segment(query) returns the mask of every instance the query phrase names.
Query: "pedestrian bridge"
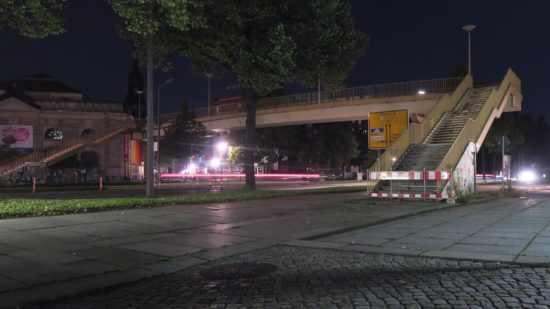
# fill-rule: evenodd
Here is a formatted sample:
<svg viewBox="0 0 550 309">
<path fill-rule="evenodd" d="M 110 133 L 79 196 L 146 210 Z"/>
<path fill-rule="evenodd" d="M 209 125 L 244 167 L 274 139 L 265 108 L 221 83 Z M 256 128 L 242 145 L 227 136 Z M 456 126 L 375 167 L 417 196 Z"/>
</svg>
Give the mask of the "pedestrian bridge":
<svg viewBox="0 0 550 309">
<path fill-rule="evenodd" d="M 267 98 L 261 99 L 258 103 L 256 121 L 256 127 L 266 127 L 317 123 L 362 120 L 368 119 L 368 115 L 373 112 L 407 109 L 410 115 L 427 114 L 445 94 L 450 93 L 460 84 L 463 78 L 444 78 L 439 79 L 414 81 L 349 88 Z M 226 131 L 245 128 L 246 118 L 246 112 L 244 102 L 236 102 L 194 110 L 197 120 L 203 123 L 208 131 Z"/>
</svg>

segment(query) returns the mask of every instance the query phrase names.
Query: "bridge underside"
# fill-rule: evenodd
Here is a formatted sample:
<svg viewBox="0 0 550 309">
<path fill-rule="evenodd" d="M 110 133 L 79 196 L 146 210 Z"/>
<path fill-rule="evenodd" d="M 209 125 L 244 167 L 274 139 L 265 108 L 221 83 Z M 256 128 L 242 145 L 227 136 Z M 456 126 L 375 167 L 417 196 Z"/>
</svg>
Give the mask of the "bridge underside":
<svg viewBox="0 0 550 309">
<path fill-rule="evenodd" d="M 365 99 L 334 101 L 329 103 L 311 104 L 300 106 L 268 108 L 261 108 L 257 110 L 256 127 L 267 127 L 332 122 L 362 120 L 368 119 L 369 113 L 375 112 L 397 110 L 408 110 L 409 114 L 427 114 L 444 94 L 439 92 L 438 94 L 407 96 L 400 97 Z M 236 130 L 245 128 L 246 116 L 245 112 L 240 112 L 227 115 L 218 115 L 207 117 L 197 118 L 197 120 L 203 123 L 208 130 L 213 131 L 223 131 Z"/>
</svg>

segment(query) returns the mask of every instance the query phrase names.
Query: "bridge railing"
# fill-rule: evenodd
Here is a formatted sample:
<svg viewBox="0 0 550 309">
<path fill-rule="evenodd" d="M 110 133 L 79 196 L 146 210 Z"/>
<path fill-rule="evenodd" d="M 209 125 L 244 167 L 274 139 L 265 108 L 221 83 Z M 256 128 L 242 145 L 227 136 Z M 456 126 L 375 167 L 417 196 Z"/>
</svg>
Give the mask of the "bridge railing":
<svg viewBox="0 0 550 309">
<path fill-rule="evenodd" d="M 345 88 L 334 90 L 326 90 L 319 93 L 315 92 L 259 99 L 258 109 L 295 106 L 322 103 L 365 99 L 389 97 L 409 96 L 418 95 L 421 90 L 426 94 L 437 93 L 448 93 L 453 91 L 459 85 L 463 78 L 459 77 L 456 78 L 447 78 L 404 82 L 365 86 L 361 87 Z M 231 103 L 210 107 L 210 111 L 206 108 L 195 109 L 194 112 L 197 118 L 216 115 L 240 112 L 245 111 L 244 100 L 243 102 Z"/>
</svg>

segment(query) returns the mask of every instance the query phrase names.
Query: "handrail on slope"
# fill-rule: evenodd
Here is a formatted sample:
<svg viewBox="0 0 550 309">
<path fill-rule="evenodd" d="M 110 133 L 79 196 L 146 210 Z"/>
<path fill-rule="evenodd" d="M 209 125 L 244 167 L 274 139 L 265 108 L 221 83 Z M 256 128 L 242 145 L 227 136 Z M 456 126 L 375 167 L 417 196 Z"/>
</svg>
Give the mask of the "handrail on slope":
<svg viewBox="0 0 550 309">
<path fill-rule="evenodd" d="M 498 89 L 493 89 L 475 120 L 470 118 L 457 137 L 444 158 L 438 166 L 438 170 L 446 168 L 454 171 L 468 144 L 472 141 L 476 142 L 477 149 L 479 149 L 488 130 L 494 119 L 500 116 L 506 104 L 508 97 L 512 94 L 516 96 L 521 100 L 521 82 L 518 76 L 509 68 Z"/>
<path fill-rule="evenodd" d="M 86 143 L 77 143 L 67 147 L 57 147 L 44 152 L 35 152 L 21 158 L 4 166 L 0 171 L 0 176 L 3 176 L 21 168 L 30 163 L 34 162 L 38 162 L 46 164 L 51 162 L 49 161 L 59 159 L 60 155 L 64 157 L 75 152 L 84 147 L 89 145 L 93 145 L 101 143 L 127 130 L 125 127 L 123 127 L 111 131 L 93 140 Z"/>
<path fill-rule="evenodd" d="M 369 169 L 371 171 L 386 171 L 392 169 L 395 164 L 397 164 L 398 160 L 405 152 L 411 144 L 418 144 L 422 143 L 445 112 L 452 111 L 459 102 L 469 88 L 473 87 L 473 79 L 471 75 L 467 75 L 455 90 L 450 94 L 445 94 L 434 106 L 426 116 L 424 120 L 421 124 L 411 124 L 400 136 Z"/>
</svg>

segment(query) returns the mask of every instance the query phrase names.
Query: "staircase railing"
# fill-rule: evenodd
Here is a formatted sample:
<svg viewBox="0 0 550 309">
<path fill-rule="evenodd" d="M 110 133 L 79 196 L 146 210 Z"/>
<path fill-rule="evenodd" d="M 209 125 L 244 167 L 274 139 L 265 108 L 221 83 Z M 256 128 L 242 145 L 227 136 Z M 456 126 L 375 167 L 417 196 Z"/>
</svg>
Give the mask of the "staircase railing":
<svg viewBox="0 0 550 309">
<path fill-rule="evenodd" d="M 473 83 L 472 75 L 467 75 L 451 94 L 445 94 L 426 116 L 424 120 L 421 124 L 410 124 L 409 126 L 392 145 L 391 147 L 386 150 L 382 156 L 371 166 L 370 171 L 386 171 L 391 170 L 398 160 L 405 152 L 411 144 L 418 144 L 422 143 L 445 112 L 453 110 L 455 106 L 459 103 L 461 99 L 468 89 L 472 87 Z"/>
<path fill-rule="evenodd" d="M 32 162 L 38 162 L 46 164 L 50 164 L 54 161 L 57 161 L 69 155 L 78 151 L 85 146 L 99 144 L 127 130 L 126 128 L 119 128 L 108 133 L 94 140 L 84 143 L 77 143 L 65 148 L 57 147 L 43 151 L 37 151 L 13 161 L 10 162 L 4 166 L 0 167 L 0 176 L 4 176 L 4 175 L 19 169 Z"/>
<path fill-rule="evenodd" d="M 469 119 L 464 127 L 450 148 L 447 154 L 438 166 L 438 170 L 444 168 L 448 170 L 454 170 L 465 150 L 468 144 L 472 141 L 476 142 L 478 148 L 482 144 L 484 137 L 482 133 L 487 131 L 495 118 L 500 116 L 507 102 L 506 98 L 515 93 L 519 100 L 521 100 L 521 82 L 518 76 L 510 69 L 509 69 L 498 88 L 492 90 L 484 105 L 475 120 Z"/>
</svg>

